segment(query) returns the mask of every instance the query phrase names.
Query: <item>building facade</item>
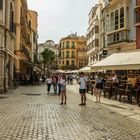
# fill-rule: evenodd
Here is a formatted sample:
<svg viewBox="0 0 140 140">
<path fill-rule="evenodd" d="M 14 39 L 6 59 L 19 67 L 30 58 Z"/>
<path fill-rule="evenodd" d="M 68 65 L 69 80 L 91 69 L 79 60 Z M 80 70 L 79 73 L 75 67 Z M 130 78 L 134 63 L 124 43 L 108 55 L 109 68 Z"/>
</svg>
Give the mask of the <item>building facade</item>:
<svg viewBox="0 0 140 140">
<path fill-rule="evenodd" d="M 88 49 L 87 53 L 88 57 L 88 63 L 89 65 L 95 63 L 97 61 L 99 61 L 99 54 L 100 50 L 99 45 L 99 39 L 100 41 L 99 36 L 100 38 L 99 34 L 100 18 L 101 8 L 100 4 L 98 4 L 93 7 L 92 8 L 88 16 L 89 16 L 89 22 L 88 20 L 89 25 L 87 35 L 87 40 L 88 38 L 87 45 L 87 49 Z"/>
<path fill-rule="evenodd" d="M 58 65 L 59 65 L 58 61 L 59 57 L 59 49 L 58 44 L 54 44 L 56 43 L 52 40 L 48 40 L 44 43 L 42 43 L 38 44 L 38 61 L 41 62 L 42 60 L 42 58 L 41 53 L 46 49 L 50 50 L 55 53 L 55 59 L 52 65 L 51 64 L 51 69 L 56 70 L 54 69 L 58 69 Z"/>
<path fill-rule="evenodd" d="M 38 39 L 38 32 L 37 34 L 38 30 L 38 13 L 37 12 L 32 10 L 28 10 L 28 13 L 30 18 L 28 19 L 29 21 L 28 20 L 29 26 L 29 32 L 30 36 L 31 48 L 31 55 L 30 53 L 31 58 L 31 62 L 36 63 L 37 63 L 38 59 L 37 61 L 37 53 L 38 45 L 37 47 L 38 41 L 37 43 Z"/>
<path fill-rule="evenodd" d="M 140 49 L 140 1 L 138 0 L 136 0 L 135 14 L 134 12 L 135 16 L 135 23 L 134 24 L 136 28 L 136 45 L 137 49 Z"/>
<path fill-rule="evenodd" d="M 136 49 L 136 30 L 134 26 L 134 12 L 133 12 L 135 5 L 136 2 L 133 0 L 124 0 L 120 1 L 116 0 L 99 0 L 99 4 L 94 6 L 91 10 L 89 14 L 89 18 L 88 37 L 88 41 L 87 45 L 88 51 L 89 64 L 95 63 L 95 62 L 100 60 L 114 53 L 122 52 L 131 51 Z M 99 44 L 96 40 L 96 45 L 93 43 L 93 41 L 98 39 Z M 96 27 L 96 32 L 95 32 L 94 28 Z M 97 30 L 98 26 L 99 30 Z"/>
<path fill-rule="evenodd" d="M 0 3 L 0 93 L 2 93 L 8 91 L 9 86 L 11 86 L 11 79 L 13 79 L 13 71 L 14 67 L 13 65 L 16 58 L 16 56 L 14 54 L 15 36 L 15 26 L 14 22 L 15 18 L 15 11 L 14 0 L 1 0 Z"/>
<path fill-rule="evenodd" d="M 20 81 L 20 77 L 24 74 L 27 74 L 32 72 L 33 70 L 33 65 L 32 63 L 34 59 L 33 57 L 34 53 L 34 48 L 36 48 L 37 38 L 36 39 L 37 29 L 37 13 L 33 11 L 29 11 L 28 9 L 27 0 L 16 0 L 16 17 L 15 21 L 16 25 L 16 39 L 15 50 L 16 54 L 19 58 L 19 59 L 15 64 L 15 75 L 16 79 Z"/>
<path fill-rule="evenodd" d="M 79 37 L 75 34 L 72 34 L 66 37 L 61 39 L 59 43 L 60 51 L 60 58 L 59 62 L 60 68 L 65 69 L 77 69 L 83 67 L 87 65 L 87 51 L 86 47 L 87 43 L 87 39 L 84 37 Z"/>
<path fill-rule="evenodd" d="M 131 51 L 136 49 L 136 30 L 134 27 L 134 15 L 133 11 L 135 6 L 135 1 L 131 0 L 124 0 L 120 1 L 116 0 L 110 0 L 106 6 L 105 9 L 105 22 L 106 40 L 107 43 L 106 46 L 105 46 L 108 51 L 108 53 L 109 55 L 116 52 L 120 52 Z"/>
</svg>

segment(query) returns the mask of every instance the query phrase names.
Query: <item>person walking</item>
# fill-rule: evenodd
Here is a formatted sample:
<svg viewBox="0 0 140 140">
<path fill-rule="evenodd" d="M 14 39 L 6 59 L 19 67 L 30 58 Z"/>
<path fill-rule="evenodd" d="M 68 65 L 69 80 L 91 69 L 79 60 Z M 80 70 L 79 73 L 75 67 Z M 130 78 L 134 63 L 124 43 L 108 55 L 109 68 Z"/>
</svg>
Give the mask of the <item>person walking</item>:
<svg viewBox="0 0 140 140">
<path fill-rule="evenodd" d="M 100 74 L 96 74 L 98 75 L 95 75 L 95 84 L 94 93 L 96 97 L 96 103 L 99 102 L 100 104 L 101 90 L 102 89 L 103 89 L 102 79 L 103 80 Z"/>
<path fill-rule="evenodd" d="M 87 78 L 85 77 L 83 72 L 80 73 L 80 78 L 78 83 L 79 83 L 80 86 L 79 91 L 79 92 L 81 96 L 81 103 L 78 105 L 82 106 L 80 105 L 86 105 L 86 97 L 87 83 Z"/>
<path fill-rule="evenodd" d="M 51 87 L 52 83 L 52 77 L 50 76 L 46 79 L 47 87 L 47 92 L 49 95 Z"/>
<path fill-rule="evenodd" d="M 60 105 L 66 104 L 64 105 L 66 105 L 67 98 L 66 93 L 66 78 L 63 74 L 59 82 L 60 84 L 60 89 L 61 101 Z"/>
</svg>

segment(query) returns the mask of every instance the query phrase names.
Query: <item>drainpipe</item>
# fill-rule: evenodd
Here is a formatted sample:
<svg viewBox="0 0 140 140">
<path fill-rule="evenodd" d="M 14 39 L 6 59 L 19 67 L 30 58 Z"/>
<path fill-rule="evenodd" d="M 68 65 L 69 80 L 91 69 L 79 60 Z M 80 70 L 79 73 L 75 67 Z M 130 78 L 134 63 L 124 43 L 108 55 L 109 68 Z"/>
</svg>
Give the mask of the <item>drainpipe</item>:
<svg viewBox="0 0 140 140">
<path fill-rule="evenodd" d="M 8 91 L 7 90 L 6 81 L 6 70 L 7 64 L 6 59 L 7 61 L 7 54 L 5 50 L 4 53 L 4 82 L 3 80 L 4 92 Z M 6 0 L 5 2 L 5 12 L 4 10 L 5 14 L 5 20 L 4 33 L 4 48 L 6 51 L 7 44 L 6 40 L 7 42 L 7 35 L 6 34 L 7 30 L 6 27 L 7 29 L 6 24 L 6 13 L 7 15 L 6 8 Z"/>
</svg>

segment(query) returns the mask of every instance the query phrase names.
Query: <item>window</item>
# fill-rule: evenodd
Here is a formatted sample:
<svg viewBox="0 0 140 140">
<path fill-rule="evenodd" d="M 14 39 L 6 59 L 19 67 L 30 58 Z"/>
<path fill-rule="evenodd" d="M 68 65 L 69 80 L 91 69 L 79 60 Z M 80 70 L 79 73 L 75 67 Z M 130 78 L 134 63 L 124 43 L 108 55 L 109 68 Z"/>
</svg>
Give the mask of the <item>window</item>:
<svg viewBox="0 0 140 140">
<path fill-rule="evenodd" d="M 60 49 L 62 47 L 62 43 L 60 43 Z"/>
<path fill-rule="evenodd" d="M 72 65 L 75 65 L 75 61 L 73 59 L 72 61 Z"/>
<path fill-rule="evenodd" d="M 112 12 L 110 16 L 110 31 L 114 30 L 114 12 Z"/>
<path fill-rule="evenodd" d="M 75 58 L 75 53 L 76 52 L 72 51 L 72 58 Z"/>
<path fill-rule="evenodd" d="M 123 6 L 120 10 L 120 28 L 123 28 L 124 26 L 124 8 Z"/>
<path fill-rule="evenodd" d="M 66 65 L 69 65 L 69 60 L 67 60 L 66 63 Z"/>
<path fill-rule="evenodd" d="M 72 48 L 75 48 L 75 43 L 76 42 L 72 41 Z"/>
<path fill-rule="evenodd" d="M 95 33 L 99 33 L 99 26 L 95 26 Z"/>
<path fill-rule="evenodd" d="M 99 39 L 95 39 L 95 46 L 98 47 L 99 45 Z"/>
<path fill-rule="evenodd" d="M 69 41 L 67 41 L 66 44 L 66 48 L 69 48 Z"/>
<path fill-rule="evenodd" d="M 118 23 L 119 25 L 118 18 L 119 20 L 118 15 L 118 10 L 116 10 L 115 13 L 115 30 L 119 29 L 118 28 Z"/>
<path fill-rule="evenodd" d="M 65 48 L 65 42 L 63 42 L 63 48 Z"/>
<path fill-rule="evenodd" d="M 69 51 L 66 52 L 66 57 L 69 58 Z"/>
<path fill-rule="evenodd" d="M 4 9 L 3 8 L 3 0 L 0 0 L 0 10 Z"/>
</svg>

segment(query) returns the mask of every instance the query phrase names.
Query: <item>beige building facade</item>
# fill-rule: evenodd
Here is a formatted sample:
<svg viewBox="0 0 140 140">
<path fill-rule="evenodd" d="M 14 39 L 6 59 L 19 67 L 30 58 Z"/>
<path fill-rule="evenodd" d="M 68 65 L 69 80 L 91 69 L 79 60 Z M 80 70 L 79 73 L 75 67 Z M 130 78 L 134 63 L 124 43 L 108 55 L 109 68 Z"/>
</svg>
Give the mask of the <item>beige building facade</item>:
<svg viewBox="0 0 140 140">
<path fill-rule="evenodd" d="M 11 85 L 11 79 L 13 79 L 14 75 L 13 76 L 14 67 L 14 63 L 16 56 L 14 55 L 15 37 L 15 26 L 14 22 L 15 18 L 15 11 L 14 0 L 1 0 L 0 3 L 0 93 L 6 92 Z"/>
<path fill-rule="evenodd" d="M 131 51 L 136 49 L 136 30 L 134 26 L 134 12 L 133 12 L 135 5 L 136 2 L 132 0 L 120 0 L 122 1 L 114 0 L 110 0 L 110 1 L 106 7 L 104 8 L 106 9 L 105 16 L 106 30 L 105 28 L 106 34 L 106 38 L 107 44 L 106 48 L 108 51 L 108 53 L 109 55 L 116 52 L 122 52 Z"/>
<path fill-rule="evenodd" d="M 88 41 L 87 45 L 88 51 L 87 55 L 88 53 L 89 62 L 88 60 L 89 65 L 106 57 L 111 54 L 121 52 L 132 51 L 136 49 L 136 30 L 134 26 L 134 9 L 136 1 L 130 0 L 120 0 L 122 1 L 114 0 L 107 0 L 109 1 L 103 0 L 99 0 L 99 3 L 92 8 L 89 14 L 89 18 L 88 37 Z M 94 28 L 96 25 L 95 20 L 96 22 L 98 18 L 98 20 L 99 32 L 95 32 L 98 34 L 93 33 Z M 93 45 L 92 41 L 97 39 L 98 37 L 99 41 L 99 45 Z"/>
<path fill-rule="evenodd" d="M 38 16 L 36 12 L 34 11 L 28 10 L 27 0 L 16 0 L 16 17 L 15 21 L 16 25 L 16 42 L 15 49 L 16 55 L 20 58 L 17 62 L 16 60 L 15 69 L 16 79 L 19 80 L 20 80 L 20 78 L 23 74 L 27 74 L 32 72 L 34 63 L 33 65 L 32 63 L 34 60 L 34 55 L 37 45 L 37 18 Z"/>
<path fill-rule="evenodd" d="M 13 85 L 13 80 L 20 80 L 20 76 L 22 73 L 26 73 L 30 70 L 31 66 L 33 57 L 32 56 L 33 48 L 36 48 L 37 44 L 37 38 L 33 36 L 33 30 L 37 35 L 37 16 L 33 16 L 32 17 L 32 12 L 28 11 L 27 5 L 27 1 L 25 0 L 1 0 L 0 3 L 0 93 L 2 93 L 8 91 Z M 33 43 L 33 41 L 32 37 L 36 39 Z M 33 14 L 37 15 L 37 13 Z"/>
<path fill-rule="evenodd" d="M 56 43 L 52 40 L 48 40 L 44 43 L 42 43 L 38 44 L 38 59 L 41 64 L 42 58 L 41 53 L 46 49 L 50 50 L 55 53 L 55 59 L 52 65 L 51 64 L 51 69 L 56 70 L 54 69 L 58 69 L 59 61 L 58 62 L 59 56 L 58 58 L 59 54 L 59 49 L 58 44 L 54 44 Z"/>
<path fill-rule="evenodd" d="M 72 34 L 66 37 L 61 39 L 59 44 L 60 50 L 60 58 L 59 62 L 60 68 L 65 69 L 78 69 L 83 67 L 87 65 L 87 51 L 86 47 L 87 43 L 87 39 L 84 37 L 79 37 L 75 34 Z"/>
</svg>

